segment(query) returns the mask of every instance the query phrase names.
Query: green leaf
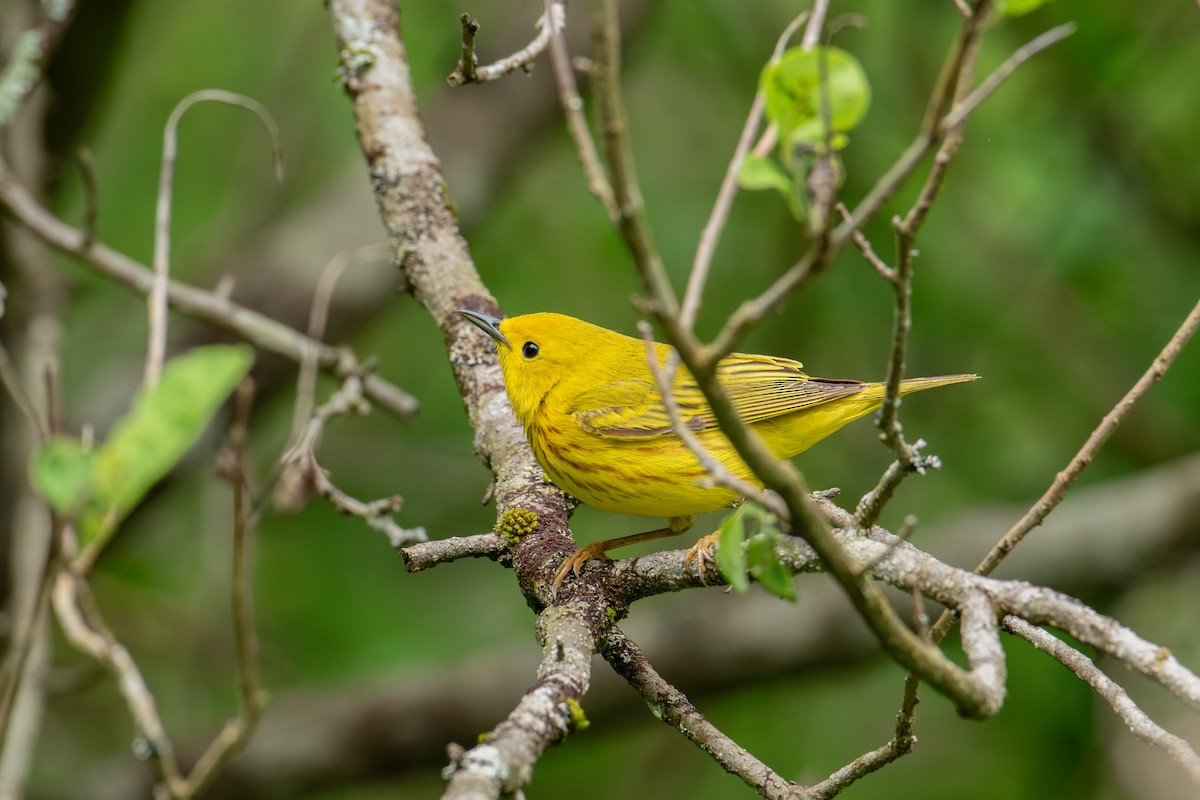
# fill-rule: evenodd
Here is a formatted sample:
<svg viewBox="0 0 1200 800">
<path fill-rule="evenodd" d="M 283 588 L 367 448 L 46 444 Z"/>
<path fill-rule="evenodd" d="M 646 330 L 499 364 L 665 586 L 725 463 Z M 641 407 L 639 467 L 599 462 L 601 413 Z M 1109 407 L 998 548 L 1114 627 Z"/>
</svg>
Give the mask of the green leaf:
<svg viewBox="0 0 1200 800">
<path fill-rule="evenodd" d="M 751 154 L 745 158 L 739 168 L 738 181 L 740 187 L 747 190 L 776 189 L 783 197 L 787 203 L 790 211 L 797 220 L 803 222 L 807 216 L 805 199 L 793 180 L 779 164 L 772 159 Z"/>
<path fill-rule="evenodd" d="M 785 171 L 772 159 L 749 154 L 745 158 L 739 168 L 737 181 L 740 187 L 747 190 L 775 189 L 786 195 L 791 194 L 794 190 L 794 183 Z"/>
<path fill-rule="evenodd" d="M 777 528 L 771 526 L 761 534 L 750 539 L 747 546 L 747 553 L 750 574 L 767 590 L 786 600 L 795 601 L 796 597 L 792 577 L 778 557 L 775 548 L 780 534 Z"/>
<path fill-rule="evenodd" d="M 741 507 L 722 520 L 716 557 L 717 564 L 726 580 L 735 591 L 744 592 L 749 586 L 746 557 L 743 547 L 745 536 L 745 527 Z"/>
<path fill-rule="evenodd" d="M 249 370 L 253 360 L 252 350 L 246 346 L 214 345 L 194 349 L 169 361 L 165 366 L 159 383 L 153 388 L 139 390 L 127 415 L 114 424 L 106 442 L 95 452 L 92 466 L 93 498 L 78 520 L 81 541 L 94 551 L 104 546 L 118 525 L 154 484 L 172 469 L 201 434 L 222 403 Z"/>
<path fill-rule="evenodd" d="M 1002 15 L 1008 17 L 1013 17 L 1022 16 L 1036 10 L 1047 3 L 1049 0 L 1001 0 L 999 7 Z"/>
<path fill-rule="evenodd" d="M 822 117 L 823 96 L 821 76 L 823 71 L 828 92 L 829 122 L 830 133 L 837 134 L 851 130 L 861 121 L 870 104 L 870 86 L 864 69 L 853 55 L 836 47 L 818 47 L 806 51 L 800 48 L 789 49 L 779 59 L 768 64 L 761 75 L 760 88 L 764 93 L 767 117 L 778 127 L 781 141 L 793 144 L 820 143 L 826 140 Z"/>
<path fill-rule="evenodd" d="M 29 467 L 29 476 L 31 484 L 52 509 L 63 516 L 74 516 L 92 494 L 92 465 L 95 452 L 84 449 L 80 441 L 65 436 L 56 436 L 47 440 L 32 456 Z"/>
</svg>

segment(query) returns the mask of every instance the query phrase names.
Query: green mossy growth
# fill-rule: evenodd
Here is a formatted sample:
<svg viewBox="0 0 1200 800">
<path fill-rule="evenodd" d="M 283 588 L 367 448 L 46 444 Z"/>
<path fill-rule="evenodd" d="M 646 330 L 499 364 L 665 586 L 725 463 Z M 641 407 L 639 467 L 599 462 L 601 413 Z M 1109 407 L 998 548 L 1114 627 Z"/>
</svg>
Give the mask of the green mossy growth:
<svg viewBox="0 0 1200 800">
<path fill-rule="evenodd" d="M 496 525 L 495 531 L 511 544 L 516 544 L 522 536 L 529 534 L 535 530 L 539 520 L 538 514 L 530 510 L 521 508 L 515 508 L 504 512 L 499 518 Z"/>
<path fill-rule="evenodd" d="M 566 703 L 569 712 L 568 727 L 573 731 L 580 731 L 587 728 L 590 724 L 587 718 L 580 703 L 576 700 L 572 698 L 567 698 Z"/>
</svg>

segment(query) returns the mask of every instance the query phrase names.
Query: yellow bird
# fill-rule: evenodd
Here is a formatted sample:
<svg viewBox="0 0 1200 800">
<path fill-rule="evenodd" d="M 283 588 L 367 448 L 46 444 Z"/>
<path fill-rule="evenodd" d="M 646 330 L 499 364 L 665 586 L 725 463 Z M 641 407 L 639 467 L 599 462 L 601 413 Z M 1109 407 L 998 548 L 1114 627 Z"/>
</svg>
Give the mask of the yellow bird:
<svg viewBox="0 0 1200 800">
<path fill-rule="evenodd" d="M 607 558 L 606 551 L 617 547 L 685 532 L 693 525 L 694 515 L 727 507 L 739 499 L 733 489 L 705 484 L 706 470 L 673 430 L 648 362 L 645 342 L 562 314 L 538 313 L 500 319 L 462 308 L 459 312 L 493 338 L 511 406 L 547 476 L 561 489 L 589 505 L 612 512 L 668 518 L 668 527 L 588 544 L 567 557 L 554 578 L 555 587 L 590 558 Z M 717 377 L 743 421 L 753 427 L 778 459 L 789 459 L 850 422 L 880 407 L 885 396 L 885 384 L 815 378 L 803 373 L 800 362 L 780 357 L 733 353 L 718 362 Z M 673 395 L 683 420 L 714 459 L 735 476 L 761 486 L 718 427 L 712 411 L 690 373 L 681 365 L 673 381 Z M 973 374 L 903 380 L 900 395 L 945 385 L 974 380 Z M 716 534 L 704 537 L 688 552 L 687 562 L 710 559 Z M 658 342 L 654 344 L 658 365 L 666 363 L 672 348 Z"/>
</svg>

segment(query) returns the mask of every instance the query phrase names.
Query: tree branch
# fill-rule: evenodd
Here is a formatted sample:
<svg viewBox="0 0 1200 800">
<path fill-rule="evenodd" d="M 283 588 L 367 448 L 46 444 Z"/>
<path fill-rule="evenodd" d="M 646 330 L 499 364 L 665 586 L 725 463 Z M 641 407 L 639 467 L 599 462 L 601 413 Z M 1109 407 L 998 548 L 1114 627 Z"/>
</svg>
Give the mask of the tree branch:
<svg viewBox="0 0 1200 800">
<path fill-rule="evenodd" d="M 233 301 L 223 295 L 171 280 L 167 287 L 167 297 L 172 306 L 184 313 L 264 350 L 300 363 L 314 349 L 322 369 L 341 379 L 360 372 L 363 368 L 351 351 L 311 340 L 297 331 Z M 52 247 L 74 256 L 101 274 L 142 294 L 150 293 L 154 279 L 152 271 L 131 258 L 100 243 L 89 242 L 85 233 L 64 223 L 40 205 L 0 161 L 0 204 L 20 223 Z M 401 419 L 409 419 L 417 412 L 418 401 L 411 395 L 375 374 L 364 377 L 364 390 L 371 399 Z"/>
<path fill-rule="evenodd" d="M 1137 737 L 1148 743 L 1163 748 L 1194 782 L 1200 784 L 1200 758 L 1187 741 L 1170 733 L 1157 724 L 1134 702 L 1123 688 L 1099 669 L 1092 660 L 1060 639 L 1018 617 L 1010 615 L 1005 617 L 1002 624 L 1004 629 L 1024 639 L 1038 649 L 1054 658 L 1091 687 L 1096 694 L 1106 701 Z"/>
<path fill-rule="evenodd" d="M 487 66 L 478 67 L 475 52 L 474 42 L 480 28 L 479 23 L 468 14 L 462 14 L 463 38 L 462 56 L 455 71 L 446 79 L 451 86 L 460 86 L 467 83 L 483 83 L 511 73 L 519 69 L 530 70 L 536 57 L 545 49 L 555 35 L 565 27 L 565 0 L 552 0 L 535 24 L 538 32 L 534 39 L 524 48 Z"/>
</svg>

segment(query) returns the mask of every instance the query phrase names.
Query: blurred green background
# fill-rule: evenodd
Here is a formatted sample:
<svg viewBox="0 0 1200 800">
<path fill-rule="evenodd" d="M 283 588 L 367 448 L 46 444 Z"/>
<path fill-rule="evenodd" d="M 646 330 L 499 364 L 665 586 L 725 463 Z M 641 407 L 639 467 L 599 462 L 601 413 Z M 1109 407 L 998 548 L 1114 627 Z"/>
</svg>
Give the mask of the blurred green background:
<svg viewBox="0 0 1200 800">
<path fill-rule="evenodd" d="M 979 372 L 982 382 L 905 402 L 905 430 L 928 441 L 945 469 L 905 483 L 882 521 L 920 520 L 914 540 L 968 568 L 1041 492 L 1161 348 L 1200 295 L 1199 8 L 1191 2 L 1128 5 L 1059 0 L 1026 17 L 998 21 L 984 37 L 981 76 L 1042 30 L 1072 20 L 1080 30 L 1021 69 L 970 119 L 965 143 L 918 243 L 909 373 Z M 97 164 L 100 240 L 149 263 L 163 122 L 181 97 L 207 86 L 242 92 L 263 102 L 280 122 L 286 181 L 272 181 L 266 135 L 245 111 L 214 105 L 196 107 L 183 119 L 174 204 L 173 275 L 206 288 L 231 275 L 236 299 L 302 326 L 318 274 L 336 254 L 383 242 L 347 101 L 332 75 L 337 62 L 328 16 L 317 2 L 85 2 L 55 67 L 44 176 L 55 212 L 77 225 L 84 212 L 80 177 L 62 154 L 85 145 Z M 222 797 L 382 798 L 436 796 L 446 740 L 469 744 L 503 715 L 534 676 L 533 618 L 507 571 L 490 562 L 461 562 L 410 576 L 384 538 L 318 502 L 297 516 L 268 515 L 255 537 L 255 587 L 265 683 L 276 699 Z M 480 57 L 500 57 L 528 40 L 540 3 L 476 0 L 467 7 L 431 0 L 403 3 L 402 26 L 423 111 L 479 271 L 507 314 L 553 309 L 632 334 L 639 316 L 628 300 L 639 286 L 621 244 L 586 187 L 550 92 L 548 64 L 487 86 L 446 87 L 459 52 L 459 13 L 467 9 L 481 22 Z M 798 579 L 798 605 L 713 591 L 647 601 L 634 608 L 629 630 L 681 673 L 667 671 L 717 725 L 787 778 L 815 781 L 889 737 L 904 673 L 874 651 L 852 618 L 796 656 L 775 657 L 816 604 L 839 605 L 822 576 Z M 650 219 L 670 272 L 681 287 L 762 67 L 779 33 L 804 3 L 627 2 L 626 78 L 633 142 Z M 193 755 L 234 708 L 236 693 L 228 599 L 231 497 L 212 472 L 218 429 L 127 524 L 96 568 L 99 607 L 146 672 L 170 734 Z M 928 692 L 918 719 L 916 752 L 849 790 L 854 798 L 1194 797 L 1180 770 L 1139 742 L 1071 675 L 1021 642 L 1008 639 L 1011 695 L 996 720 L 968 723 Z M 337 286 L 330 338 L 379 359 L 379 372 L 420 397 L 422 413 L 409 425 L 378 412 L 332 425 L 319 454 L 337 484 L 362 499 L 402 493 L 400 523 L 442 537 L 490 530 L 494 512 L 480 503 L 490 475 L 478 461 L 437 329 L 385 262 L 355 264 Z M 541 758 L 528 797 L 724 798 L 753 795 L 618 686 L 609 685 L 585 706 L 594 724 Z M 948 0 L 833 2 L 831 16 L 856 15 L 835 41 L 863 61 L 873 87 L 873 106 L 845 152 L 847 200 L 858 199 L 912 139 L 959 16 Z M 112 682 L 58 639 L 54 683 L 31 798 L 144 797 L 146 768 L 129 751 L 134 729 Z M 817 376 L 882 378 L 891 326 L 891 292 L 854 251 L 845 253 L 823 278 L 748 336 L 741 349 L 799 358 Z M 1123 530 L 1096 530 L 1120 568 L 1101 578 L 1062 555 L 1038 579 L 1077 593 L 1198 667 L 1196 514 L 1179 518 L 1161 548 L 1127 555 Z M 57 256 L 64 290 L 63 392 L 70 426 L 104 429 L 125 407 L 141 372 L 146 323 L 141 299 Z M 1200 348 L 1193 346 L 1118 430 L 1081 482 L 1095 493 L 1068 498 L 1063 515 L 1138 474 L 1163 475 L 1200 448 Z M 774 193 L 740 194 L 715 262 L 698 329 L 711 336 L 729 311 L 793 263 L 807 244 Z M 797 459 L 813 487 L 840 487 L 847 504 L 872 487 L 889 456 L 863 421 Z M 251 447 L 260 478 L 287 441 L 295 368 L 264 358 Z M 760 612 L 775 620 L 763 652 L 740 653 L 703 627 L 708 615 L 754 620 Z M 639 531 L 647 522 L 580 508 L 572 526 L 583 541 Z M 335 752 L 315 745 L 358 703 L 368 732 L 372 710 L 391 722 Z M 1196 717 L 1175 719 L 1162 691 L 1136 693 L 1171 728 L 1200 742 Z M 866 231 L 885 259 L 893 255 L 887 218 L 908 208 L 913 185 Z M 213 337 L 199 325 L 173 315 L 172 344 L 179 349 Z M 711 653 L 720 671 L 689 670 L 679 652 Z M 696 636 L 662 645 L 662 631 L 682 619 Z M 576 3 L 571 28 L 586 27 L 586 3 Z M 441 716 L 444 730 L 401 730 Z M 987 523 L 954 525 L 985 507 Z"/>
</svg>

